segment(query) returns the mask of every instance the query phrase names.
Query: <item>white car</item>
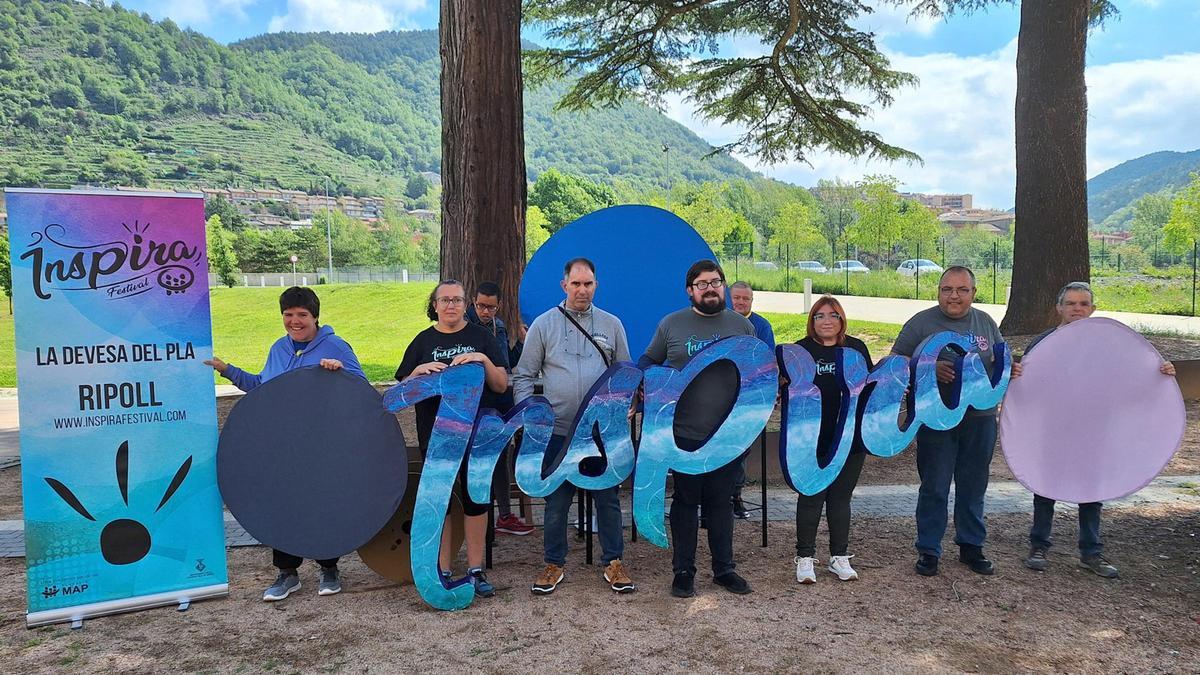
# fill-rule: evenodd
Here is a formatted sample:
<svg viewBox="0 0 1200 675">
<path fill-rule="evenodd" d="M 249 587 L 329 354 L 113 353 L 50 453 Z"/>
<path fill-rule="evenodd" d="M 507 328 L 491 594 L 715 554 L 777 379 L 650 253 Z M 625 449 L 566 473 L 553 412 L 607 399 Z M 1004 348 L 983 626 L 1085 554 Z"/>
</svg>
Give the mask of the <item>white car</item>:
<svg viewBox="0 0 1200 675">
<path fill-rule="evenodd" d="M 816 274 L 825 274 L 828 270 L 823 264 L 817 261 L 799 261 L 794 264 L 794 267 L 798 270 L 804 272 L 808 272 Z"/>
<path fill-rule="evenodd" d="M 778 270 L 778 266 L 775 262 L 768 261 L 753 262 L 753 268 L 759 270 L 774 271 Z"/>
<path fill-rule="evenodd" d="M 927 259 L 911 259 L 903 262 L 897 267 L 897 272 L 904 276 L 913 276 L 918 273 L 923 274 L 941 274 L 944 270 L 941 266 Z"/>
<path fill-rule="evenodd" d="M 835 262 L 831 271 L 834 273 L 856 273 L 869 274 L 870 270 L 866 265 L 856 260 L 841 260 Z"/>
</svg>

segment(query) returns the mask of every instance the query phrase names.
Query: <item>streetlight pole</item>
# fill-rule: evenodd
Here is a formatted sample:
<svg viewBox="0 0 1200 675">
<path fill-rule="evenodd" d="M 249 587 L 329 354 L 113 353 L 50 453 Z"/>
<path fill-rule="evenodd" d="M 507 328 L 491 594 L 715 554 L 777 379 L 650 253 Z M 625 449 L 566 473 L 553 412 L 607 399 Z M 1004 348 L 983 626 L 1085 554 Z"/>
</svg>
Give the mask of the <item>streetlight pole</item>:
<svg viewBox="0 0 1200 675">
<path fill-rule="evenodd" d="M 293 286 L 296 286 L 296 266 L 298 259 L 297 255 L 293 255 L 289 257 L 293 267 Z"/>
<path fill-rule="evenodd" d="M 330 177 L 324 175 L 325 185 L 326 219 L 327 231 L 328 283 L 333 283 L 332 245 L 331 230 L 331 207 L 329 197 L 329 187 Z"/>
</svg>

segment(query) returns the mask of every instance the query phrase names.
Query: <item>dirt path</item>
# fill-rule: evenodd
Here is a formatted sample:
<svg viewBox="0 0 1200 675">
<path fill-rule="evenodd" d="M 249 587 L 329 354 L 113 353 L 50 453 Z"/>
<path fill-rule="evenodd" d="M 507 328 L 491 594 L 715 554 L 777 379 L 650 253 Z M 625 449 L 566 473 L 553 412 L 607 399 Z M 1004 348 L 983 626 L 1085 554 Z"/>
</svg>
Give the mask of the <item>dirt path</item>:
<svg viewBox="0 0 1200 675">
<path fill-rule="evenodd" d="M 1036 574 L 1021 567 L 1029 519 L 1021 516 L 990 517 L 989 553 L 998 565 L 996 577 L 977 577 L 947 556 L 940 577 L 922 578 L 912 573 L 912 518 L 857 520 L 852 542 L 861 581 L 844 584 L 822 572 L 815 587 L 797 586 L 791 564 L 794 527 L 773 523 L 771 548 L 757 548 L 757 528 L 739 523 L 737 545 L 739 569 L 756 588 L 751 596 L 733 596 L 711 585 L 705 543 L 700 544 L 697 598 L 682 601 L 669 596 L 670 553 L 641 542 L 629 545 L 625 557 L 642 589 L 631 596 L 615 596 L 601 583 L 599 568 L 586 568 L 574 543 L 565 584 L 551 597 L 532 597 L 527 588 L 541 561 L 538 537 L 502 540 L 492 578 L 500 593 L 460 613 L 443 613 L 425 607 L 411 587 L 396 587 L 374 575 L 352 555 L 343 561 L 348 587 L 340 596 L 317 598 L 312 567 L 303 570 L 305 588 L 286 602 L 265 605 L 258 597 L 273 576 L 265 549 L 237 549 L 230 552 L 231 597 L 197 604 L 186 614 L 169 608 L 91 620 L 79 632 L 56 626 L 31 631 L 24 629 L 24 562 L 0 560 L 0 656 L 6 672 L 163 672 L 168 670 L 226 672 L 395 672 L 399 671 L 544 672 L 728 672 L 732 671 L 899 672 L 1193 672 L 1200 661 L 1200 512 L 1152 507 L 1113 512 L 1105 517 L 1107 547 L 1123 578 L 1110 582 L 1076 568 L 1069 548 L 1075 526 L 1065 515 L 1056 523 L 1063 546 L 1051 554 L 1051 571 Z"/>
</svg>

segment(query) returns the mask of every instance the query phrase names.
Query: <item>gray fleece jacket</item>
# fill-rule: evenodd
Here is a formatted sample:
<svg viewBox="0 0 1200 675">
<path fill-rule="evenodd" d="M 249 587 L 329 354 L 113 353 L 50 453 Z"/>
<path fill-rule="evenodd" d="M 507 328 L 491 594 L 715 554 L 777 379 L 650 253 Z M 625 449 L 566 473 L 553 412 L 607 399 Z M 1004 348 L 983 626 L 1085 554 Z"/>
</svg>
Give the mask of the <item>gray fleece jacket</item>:
<svg viewBox="0 0 1200 675">
<path fill-rule="evenodd" d="M 552 308 L 536 318 L 528 330 L 522 355 L 512 374 L 514 398 L 517 404 L 534 394 L 534 381 L 540 376 L 543 382 L 543 395 L 550 401 L 555 414 L 554 435 L 566 435 L 587 392 L 607 368 L 598 350 L 557 308 Z M 625 330 L 617 317 L 593 306 L 586 312 L 568 311 L 605 351 L 610 363 L 631 360 Z"/>
</svg>

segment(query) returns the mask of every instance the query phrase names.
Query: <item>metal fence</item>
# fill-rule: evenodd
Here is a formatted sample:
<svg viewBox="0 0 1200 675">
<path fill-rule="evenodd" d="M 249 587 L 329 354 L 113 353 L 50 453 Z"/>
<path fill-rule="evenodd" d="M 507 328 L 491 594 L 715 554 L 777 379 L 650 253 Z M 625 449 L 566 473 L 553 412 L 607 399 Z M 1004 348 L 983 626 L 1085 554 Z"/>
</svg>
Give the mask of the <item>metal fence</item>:
<svg viewBox="0 0 1200 675">
<path fill-rule="evenodd" d="M 251 287 L 277 287 L 317 285 L 329 283 L 403 283 L 433 281 L 438 281 L 438 273 L 397 267 L 349 267 L 333 269 L 332 281 L 327 270 L 284 272 L 235 272 L 236 285 Z M 208 281 L 210 288 L 222 285 L 217 273 L 209 272 Z"/>
</svg>

